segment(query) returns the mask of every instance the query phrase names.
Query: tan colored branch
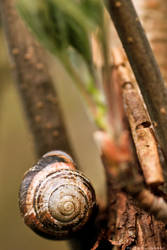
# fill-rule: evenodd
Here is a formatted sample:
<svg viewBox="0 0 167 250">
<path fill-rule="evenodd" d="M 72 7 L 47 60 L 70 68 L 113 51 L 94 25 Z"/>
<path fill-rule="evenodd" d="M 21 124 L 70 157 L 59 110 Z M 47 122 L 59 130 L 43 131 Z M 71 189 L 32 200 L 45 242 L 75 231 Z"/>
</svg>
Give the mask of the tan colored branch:
<svg viewBox="0 0 167 250">
<path fill-rule="evenodd" d="M 158 152 L 158 148 L 156 140 L 152 130 L 150 121 L 145 112 L 144 108 L 143 103 L 139 95 L 131 83 L 125 85 L 123 92 L 124 99 L 126 106 L 126 110 L 132 133 L 132 134 L 136 148 L 137 153 L 141 168 L 142 168 L 146 183 L 149 185 L 156 185 L 164 183 L 163 175 L 161 166 Z"/>
<path fill-rule="evenodd" d="M 133 138 L 135 144 L 136 150 L 138 157 L 145 179 L 146 183 L 149 185 L 156 185 L 163 184 L 164 180 L 158 150 L 158 146 L 152 129 L 151 122 L 142 98 L 137 88 L 137 84 L 135 83 L 135 79 L 133 78 L 131 73 L 127 62 L 121 51 L 117 49 L 113 50 L 114 60 L 114 64 L 117 68 L 118 73 L 120 78 L 120 84 L 122 85 L 124 102 L 125 104 L 125 108 L 128 118 L 130 125 Z"/>
<path fill-rule="evenodd" d="M 39 156 L 50 150 L 57 149 L 71 152 L 63 122 L 62 116 L 59 107 L 56 93 L 52 85 L 52 81 L 48 73 L 47 66 L 45 60 L 46 57 L 43 51 L 26 28 L 15 9 L 15 0 L 4 0 L 0 2 L 0 10 L 9 51 L 14 65 L 14 72 L 17 80 L 17 84 L 24 106 L 26 113 L 34 139 L 36 150 Z"/>
</svg>

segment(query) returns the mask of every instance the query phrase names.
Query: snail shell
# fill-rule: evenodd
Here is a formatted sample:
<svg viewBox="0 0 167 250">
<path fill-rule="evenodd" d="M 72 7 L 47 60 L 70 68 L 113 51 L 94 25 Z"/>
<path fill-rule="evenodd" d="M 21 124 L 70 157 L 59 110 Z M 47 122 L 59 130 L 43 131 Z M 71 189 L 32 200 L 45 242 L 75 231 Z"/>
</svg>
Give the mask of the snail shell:
<svg viewBox="0 0 167 250">
<path fill-rule="evenodd" d="M 96 203 L 95 194 L 94 190 L 88 179 L 82 174 L 76 170 L 75 165 L 71 157 L 65 153 L 60 151 L 51 151 L 43 156 L 35 166 L 25 173 L 20 189 L 19 200 L 20 210 L 26 224 L 36 233 L 44 237 L 52 239 L 65 239 L 70 237 L 87 223 L 91 216 Z"/>
</svg>

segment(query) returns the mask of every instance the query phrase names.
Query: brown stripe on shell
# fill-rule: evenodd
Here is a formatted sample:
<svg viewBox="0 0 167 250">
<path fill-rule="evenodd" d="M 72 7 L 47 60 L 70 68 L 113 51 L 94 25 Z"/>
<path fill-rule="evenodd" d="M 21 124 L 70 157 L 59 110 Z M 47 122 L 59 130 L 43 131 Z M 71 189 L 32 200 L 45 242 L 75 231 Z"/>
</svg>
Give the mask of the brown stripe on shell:
<svg viewBox="0 0 167 250">
<path fill-rule="evenodd" d="M 51 217 L 49 213 L 43 213 L 45 214 L 40 214 L 40 218 L 42 223 L 44 224 L 44 222 L 47 218 L 48 217 L 52 219 L 52 221 L 55 221 L 55 224 L 57 225 L 56 228 L 60 230 L 61 229 L 62 229 L 68 225 L 70 224 L 71 225 L 75 225 L 75 227 L 78 223 L 78 218 L 76 221 L 72 222 L 72 221 L 64 223 L 55 219 L 52 215 Z M 88 205 L 88 201 L 86 197 L 85 198 L 85 194 L 79 187 L 78 189 L 79 193 L 83 196 L 86 202 L 85 203 L 85 208 L 83 212 L 82 213 L 82 218 L 85 217 L 88 211 L 89 206 Z M 40 199 L 42 196 L 39 198 L 38 196 L 37 206 L 36 213 L 38 213 L 37 211 L 39 211 L 41 202 L 42 202 L 42 198 L 40 201 Z M 64 185 L 63 185 L 60 187 L 66 188 L 68 188 L 68 184 Z M 56 224 L 58 221 L 59 223 L 59 225 Z M 57 187 L 57 191 L 59 188 L 59 187 Z M 52 227 L 55 229 L 55 226 Z M 73 185 L 70 186 L 74 186 L 75 189 L 75 186 Z M 47 215 L 49 214 L 49 216 Z M 81 214 L 80 215 L 81 217 Z"/>
<path fill-rule="evenodd" d="M 88 179 L 83 175 L 77 171 L 76 172 L 75 166 L 70 156 L 60 151 L 53 151 L 45 154 L 37 164 L 26 173 L 20 188 L 20 210 L 24 218 L 26 224 L 35 232 L 40 235 L 48 238 L 61 239 L 67 238 L 85 224 L 90 216 L 95 205 L 95 193 Z M 78 206 L 82 208 L 82 212 L 78 211 L 76 216 L 71 213 L 67 214 L 67 222 L 57 220 L 53 215 L 49 207 L 51 195 L 58 190 L 63 190 L 65 197 L 65 203 L 66 201 L 66 197 L 72 197 L 72 202 L 71 202 L 75 210 Z M 72 218 L 72 222 L 68 222 L 68 218 Z M 77 203 L 82 201 L 84 204 Z M 56 203 L 58 207 L 60 203 Z M 59 211 L 55 213 L 59 215 Z"/>
<path fill-rule="evenodd" d="M 25 214 L 27 212 L 27 208 L 26 205 L 32 204 L 32 201 L 31 194 L 33 195 L 36 187 L 37 185 L 36 181 L 37 182 L 44 180 L 47 176 L 47 175 L 52 174 L 52 173 L 62 169 L 67 169 L 71 168 L 74 169 L 74 166 L 71 164 L 67 164 L 63 162 L 57 162 L 51 163 L 48 165 L 46 161 L 44 165 L 40 164 L 35 165 L 35 166 L 30 169 L 25 174 L 22 182 L 20 187 L 19 196 L 19 205 L 21 213 L 21 214 Z"/>
<path fill-rule="evenodd" d="M 91 192 L 91 191 L 85 190 L 85 187 L 88 188 L 88 183 L 84 181 L 86 180 L 78 173 L 73 171 L 67 170 L 63 170 L 65 171 L 60 171 L 57 173 L 55 173 L 54 172 L 54 176 L 51 175 L 49 180 L 48 178 L 48 182 L 51 183 L 52 179 L 55 181 L 55 178 L 66 178 L 70 180 L 70 183 L 75 183 L 76 176 L 80 184 L 81 188 L 80 188 L 76 186 L 79 192 L 82 194 L 85 199 L 85 204 L 87 204 L 85 211 L 84 209 L 84 214 L 80 215 L 83 218 L 88 216 L 88 218 L 90 214 L 90 210 L 88 214 L 89 215 L 86 215 L 89 207 L 88 204 L 93 202 L 92 201 L 94 200 L 95 196 L 95 194 L 92 199 Z M 36 202 L 38 204 L 37 209 L 38 211 L 40 208 L 40 204 L 43 204 L 43 200 L 42 199 L 43 195 L 40 195 L 40 193 L 37 194 L 38 198 Z M 44 224 L 45 218 L 46 218 L 48 213 L 42 215 L 40 211 L 40 215 L 42 223 Z M 78 222 L 78 219 L 77 222 L 71 222 L 71 228 L 72 226 L 72 225 L 77 226 Z M 59 222 L 60 224 L 59 229 L 64 228 L 64 224 Z M 64 188 L 68 187 L 69 189 L 69 184 L 63 185 L 65 184 L 60 185 L 64 187 Z M 87 196 L 90 200 L 88 202 Z M 57 223 L 56 219 L 55 221 L 55 225 Z M 75 187 L 75 186 L 76 185 L 70 185 Z M 89 188 L 90 190 L 90 186 L 89 184 Z M 94 195 L 94 191 L 92 192 Z M 60 186 L 56 187 L 59 188 L 59 187 Z M 83 191 L 84 189 L 85 191 L 85 192 Z M 54 220 L 54 218 L 51 219 Z M 53 227 L 54 229 L 56 228 L 54 227 Z M 92 206 L 93 207 L 94 203 Z M 45 183 L 44 185 L 46 185 Z M 56 174 L 56 177 L 55 175 Z M 90 201 L 91 199 L 91 202 Z"/>
<path fill-rule="evenodd" d="M 46 233 L 46 229 L 44 227 L 42 223 L 41 224 L 39 220 L 36 216 L 36 213 L 30 211 L 24 215 L 24 221 L 26 225 L 28 225 L 34 232 L 37 228 L 37 230 L 42 232 L 45 233 Z"/>
<path fill-rule="evenodd" d="M 36 173 L 40 171 L 47 166 L 49 165 L 47 164 L 51 164 L 59 162 L 59 163 L 62 162 L 67 163 L 69 164 L 69 168 L 74 169 L 75 169 L 74 163 L 71 157 L 67 154 L 61 151 L 55 151 L 57 150 L 46 153 L 38 162 L 38 163 L 26 172 L 23 178 L 22 185 L 21 183 L 19 194 L 19 205 L 21 213 L 22 214 L 26 213 L 25 202 L 27 194 L 27 190 L 28 190 L 32 180 Z M 60 166 L 56 164 L 57 167 Z"/>
<path fill-rule="evenodd" d="M 56 151 L 51 151 L 43 155 L 43 157 L 54 156 L 55 156 L 60 159 L 61 162 L 61 159 L 67 163 L 71 162 L 72 163 L 74 164 L 73 159 L 70 157 L 72 156 L 70 156 L 66 153 L 62 151 L 54 150 Z"/>
</svg>

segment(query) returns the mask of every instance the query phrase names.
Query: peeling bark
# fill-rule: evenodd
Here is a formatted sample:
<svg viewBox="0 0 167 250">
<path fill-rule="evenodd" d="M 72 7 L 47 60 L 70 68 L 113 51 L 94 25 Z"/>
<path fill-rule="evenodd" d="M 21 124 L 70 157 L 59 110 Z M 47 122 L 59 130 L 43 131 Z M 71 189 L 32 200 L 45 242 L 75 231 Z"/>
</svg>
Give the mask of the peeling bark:
<svg viewBox="0 0 167 250">
<path fill-rule="evenodd" d="M 166 235 L 165 237 L 164 230 L 164 224 L 160 222 L 155 221 L 153 217 L 150 216 L 146 213 L 142 211 L 140 211 L 140 212 L 137 216 L 136 225 L 138 234 L 137 241 L 137 245 L 136 249 L 135 247 L 131 248 L 134 250 L 139 248 L 140 249 L 156 249 L 165 250 L 167 246 Z"/>
<path fill-rule="evenodd" d="M 137 207 L 137 205 L 131 197 L 117 190 L 118 191 L 114 193 L 115 197 L 115 202 L 110 203 L 113 213 L 109 215 L 112 216 L 115 214 L 116 219 L 114 227 L 114 237 L 110 229 L 108 232 L 108 239 L 111 244 L 116 247 L 113 249 L 122 250 L 131 249 L 135 250 L 140 249 L 161 249 L 165 250 L 167 247 L 167 238 L 166 231 L 164 227 L 164 223 L 156 221 L 152 215 L 151 217 L 148 213 Z M 111 225 L 109 223 L 108 225 L 111 230 Z M 110 188 L 113 190 L 113 187 Z M 110 233 L 110 238 L 109 236 Z"/>
<path fill-rule="evenodd" d="M 127 247 L 132 245 L 135 244 L 136 234 L 136 214 L 137 212 L 135 207 L 131 198 L 126 196 L 124 193 L 119 192 L 117 196 L 117 200 L 116 207 L 117 211 L 116 228 L 114 241 L 111 243 L 113 244 L 120 247 L 123 250 L 125 250 Z"/>
</svg>

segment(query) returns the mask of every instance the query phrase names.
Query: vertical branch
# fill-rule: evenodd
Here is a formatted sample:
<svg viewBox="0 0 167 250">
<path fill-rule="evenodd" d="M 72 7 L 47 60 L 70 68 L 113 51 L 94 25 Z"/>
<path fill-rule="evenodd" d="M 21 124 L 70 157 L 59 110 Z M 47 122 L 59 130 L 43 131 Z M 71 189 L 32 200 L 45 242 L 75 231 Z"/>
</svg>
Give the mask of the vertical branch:
<svg viewBox="0 0 167 250">
<path fill-rule="evenodd" d="M 36 150 L 39 156 L 49 150 L 57 149 L 64 150 L 68 152 L 71 152 L 63 122 L 59 107 L 55 89 L 53 88 L 51 79 L 48 73 L 47 66 L 45 62 L 45 56 L 43 51 L 35 41 L 24 25 L 15 8 L 15 0 L 0 0 L 0 10 L 3 23 L 3 27 L 6 34 L 6 37 L 11 58 L 14 64 L 14 70 L 17 80 L 17 84 L 24 106 L 32 133 L 33 133 Z"/>
<path fill-rule="evenodd" d="M 2 18 L 4 31 L 5 31 L 9 50 L 11 58 L 14 64 L 14 70 L 17 81 L 17 85 L 21 96 L 30 126 L 33 135 L 37 153 L 40 156 L 47 151 L 55 149 L 63 150 L 71 153 L 71 148 L 69 144 L 58 103 L 57 96 L 47 69 L 47 65 L 45 61 L 45 55 L 42 49 L 36 42 L 24 25 L 15 8 L 15 0 L 0 0 L 0 11 Z M 83 233 L 69 242 L 73 249 L 89 249 L 97 233 L 93 231 L 95 226 L 93 218 L 90 225 L 87 227 Z M 83 234 L 88 236 L 85 241 Z"/>
<path fill-rule="evenodd" d="M 122 98 L 121 91 L 120 87 L 115 80 L 115 69 L 113 68 L 111 69 L 108 67 L 103 69 L 103 85 L 104 91 L 106 98 L 108 110 L 108 115 L 109 125 L 111 130 L 111 134 L 115 142 L 119 143 L 119 141 L 121 134 L 124 129 L 123 119 Z"/>
<path fill-rule="evenodd" d="M 162 77 L 149 44 L 134 8 L 131 0 L 107 0 L 109 11 L 119 35 L 126 52 L 132 68 L 134 72 L 148 109 L 150 115 L 155 124 L 156 124 L 155 129 L 159 139 L 160 144 L 167 159 L 167 132 L 167 96 L 166 91 Z"/>
<path fill-rule="evenodd" d="M 146 32 L 152 48 L 158 63 L 165 82 L 165 86 L 167 83 L 167 73 L 166 69 L 167 61 L 166 53 L 167 47 L 167 31 L 166 33 L 167 27 L 166 15 L 167 11 L 167 2 L 163 0 L 134 0 L 134 4 L 137 10 L 143 24 L 143 26 Z"/>
</svg>

